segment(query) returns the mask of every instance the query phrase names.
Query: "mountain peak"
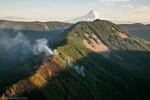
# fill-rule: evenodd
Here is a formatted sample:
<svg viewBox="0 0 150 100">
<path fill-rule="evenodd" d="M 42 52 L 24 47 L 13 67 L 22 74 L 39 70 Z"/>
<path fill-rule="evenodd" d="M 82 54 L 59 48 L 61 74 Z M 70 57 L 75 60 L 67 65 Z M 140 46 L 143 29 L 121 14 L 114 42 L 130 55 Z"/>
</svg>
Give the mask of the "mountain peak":
<svg viewBox="0 0 150 100">
<path fill-rule="evenodd" d="M 94 10 L 90 11 L 87 15 L 87 16 L 93 17 L 94 21 L 96 19 L 100 19 L 100 17 L 98 13 Z"/>
<path fill-rule="evenodd" d="M 95 14 L 98 13 L 94 10 L 92 10 L 88 13 L 91 14 Z"/>
<path fill-rule="evenodd" d="M 93 21 L 97 19 L 107 19 L 104 17 L 99 15 L 99 13 L 94 10 L 91 10 L 89 13 L 83 16 L 75 18 L 71 20 L 70 20 L 66 22 L 72 23 L 76 23 L 82 21 Z"/>
</svg>

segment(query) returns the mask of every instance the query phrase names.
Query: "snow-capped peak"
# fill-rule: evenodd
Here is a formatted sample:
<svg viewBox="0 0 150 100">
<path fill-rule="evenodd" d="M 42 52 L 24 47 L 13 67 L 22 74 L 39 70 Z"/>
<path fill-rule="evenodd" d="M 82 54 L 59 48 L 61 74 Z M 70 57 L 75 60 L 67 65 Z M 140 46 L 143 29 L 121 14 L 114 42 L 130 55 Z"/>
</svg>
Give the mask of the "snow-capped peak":
<svg viewBox="0 0 150 100">
<path fill-rule="evenodd" d="M 82 17 L 75 18 L 72 20 L 67 21 L 67 22 L 72 23 L 76 23 L 82 21 L 93 21 L 97 19 L 106 19 L 104 17 L 99 15 L 99 13 L 98 13 L 94 10 L 91 11 L 87 14 L 84 16 L 80 16 Z"/>
<path fill-rule="evenodd" d="M 87 15 L 89 17 L 93 17 L 95 19 L 100 19 L 100 17 L 98 13 L 94 10 L 90 11 Z"/>
</svg>

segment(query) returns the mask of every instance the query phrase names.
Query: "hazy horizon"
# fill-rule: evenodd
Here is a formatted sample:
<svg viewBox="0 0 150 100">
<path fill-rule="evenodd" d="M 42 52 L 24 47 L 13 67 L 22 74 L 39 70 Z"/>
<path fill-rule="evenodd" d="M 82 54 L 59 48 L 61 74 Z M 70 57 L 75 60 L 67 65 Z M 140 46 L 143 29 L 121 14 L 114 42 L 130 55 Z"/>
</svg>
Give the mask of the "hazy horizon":
<svg viewBox="0 0 150 100">
<path fill-rule="evenodd" d="M 72 19 L 76 17 L 78 17 L 82 16 L 86 14 L 90 11 L 92 10 L 96 10 L 99 14 L 101 16 L 103 16 L 109 20 L 113 21 L 117 23 L 143 23 L 147 24 L 150 23 L 150 1 L 148 0 L 77 0 L 73 1 L 67 0 L 35 0 L 10 0 L 1 0 L 0 3 L 0 13 L 1 11 L 0 18 L 1 20 L 5 20 L 24 21 L 64 21 Z"/>
</svg>

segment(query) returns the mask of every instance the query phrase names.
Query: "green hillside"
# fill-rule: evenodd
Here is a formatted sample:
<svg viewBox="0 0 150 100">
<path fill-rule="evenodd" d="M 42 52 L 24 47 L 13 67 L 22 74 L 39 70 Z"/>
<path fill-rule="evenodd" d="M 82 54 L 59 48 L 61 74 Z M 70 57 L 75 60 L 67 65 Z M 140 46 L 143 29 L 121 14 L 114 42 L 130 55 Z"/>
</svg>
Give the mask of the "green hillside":
<svg viewBox="0 0 150 100">
<path fill-rule="evenodd" d="M 45 60 L 43 64 L 35 73 L 24 79 L 19 81 L 13 85 L 7 88 L 3 96 L 24 96 L 30 99 L 34 99 L 38 100 L 42 99 L 53 100 L 150 100 L 150 78 L 150 61 L 149 63 L 150 55 L 150 43 L 146 41 L 135 38 L 122 29 L 116 25 L 108 21 L 102 20 L 96 20 L 93 22 L 80 22 L 74 25 L 65 31 L 63 36 L 64 36 L 63 42 L 61 42 L 61 46 L 58 45 L 57 50 L 59 54 L 55 55 L 51 58 Z M 105 47 L 105 49 L 100 47 Z"/>
</svg>

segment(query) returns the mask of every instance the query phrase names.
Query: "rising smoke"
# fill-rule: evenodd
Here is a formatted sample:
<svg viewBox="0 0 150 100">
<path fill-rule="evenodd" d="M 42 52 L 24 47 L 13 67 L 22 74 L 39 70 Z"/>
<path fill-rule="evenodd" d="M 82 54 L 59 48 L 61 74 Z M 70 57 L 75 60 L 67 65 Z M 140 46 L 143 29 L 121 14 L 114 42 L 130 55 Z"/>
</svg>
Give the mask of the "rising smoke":
<svg viewBox="0 0 150 100">
<path fill-rule="evenodd" d="M 35 41 L 37 42 L 36 43 L 33 47 L 33 53 L 37 55 L 41 54 L 42 53 L 43 53 L 47 56 L 52 55 L 55 53 L 51 50 L 52 49 L 47 46 L 48 42 L 46 39 L 39 39 Z"/>
<path fill-rule="evenodd" d="M 25 74 L 29 73 L 36 69 L 38 66 L 42 64 L 45 57 L 50 56 L 51 56 L 57 53 L 56 50 L 52 50 L 52 49 L 48 47 L 48 42 L 46 39 L 37 37 L 35 38 L 36 33 L 33 33 L 35 32 L 29 34 L 29 33 L 22 31 L 22 33 L 20 29 L 18 26 L 16 30 L 2 29 L 0 29 L 0 73 L 1 75 L 8 76 L 9 71 L 11 76 L 14 70 L 16 74 L 15 75 L 20 73 Z M 3 77 L 0 77 L 0 81 L 1 80 Z M 42 32 L 41 35 L 43 35 Z M 46 35 L 42 36 L 43 37 Z M 47 38 L 46 36 L 45 38 Z M 7 25 L 6 26 L 7 28 Z"/>
<path fill-rule="evenodd" d="M 19 32 L 16 34 L 17 35 L 13 37 L 9 36 L 5 36 L 5 35 L 1 37 L 0 38 L 0 47 L 4 49 L 9 52 L 11 52 L 15 49 L 17 49 L 21 48 L 21 47 L 25 49 L 26 50 L 20 49 L 24 51 L 21 52 L 24 52 L 30 50 L 26 48 L 31 48 L 32 47 L 29 40 L 22 34 L 24 33 Z"/>
<path fill-rule="evenodd" d="M 13 66 L 18 66 L 18 64 L 22 66 L 26 66 L 26 64 L 33 64 L 32 63 L 33 61 L 39 63 L 37 62 L 40 62 L 35 60 L 41 59 L 42 61 L 43 57 L 51 56 L 55 54 L 57 54 L 56 50 L 52 50 L 52 49 L 48 47 L 48 41 L 45 39 L 38 39 L 32 42 L 21 32 L 19 32 L 15 34 L 17 35 L 1 35 L 1 32 L 0 35 L 0 71 L 10 68 Z M 31 65 L 27 65 L 29 66 Z"/>
<path fill-rule="evenodd" d="M 15 53 L 17 53 L 17 51 L 21 53 L 22 54 L 26 54 L 30 53 L 30 54 L 32 53 L 34 55 L 39 55 L 43 53 L 47 56 L 51 55 L 55 54 L 54 53 L 51 48 L 49 48 L 47 44 L 49 42 L 45 39 L 39 39 L 34 42 L 36 43 L 31 43 L 31 41 L 25 37 L 23 33 L 19 32 L 14 37 L 6 36 L 0 38 L 0 48 L 2 48 L 6 50 L 4 51 Z"/>
</svg>

